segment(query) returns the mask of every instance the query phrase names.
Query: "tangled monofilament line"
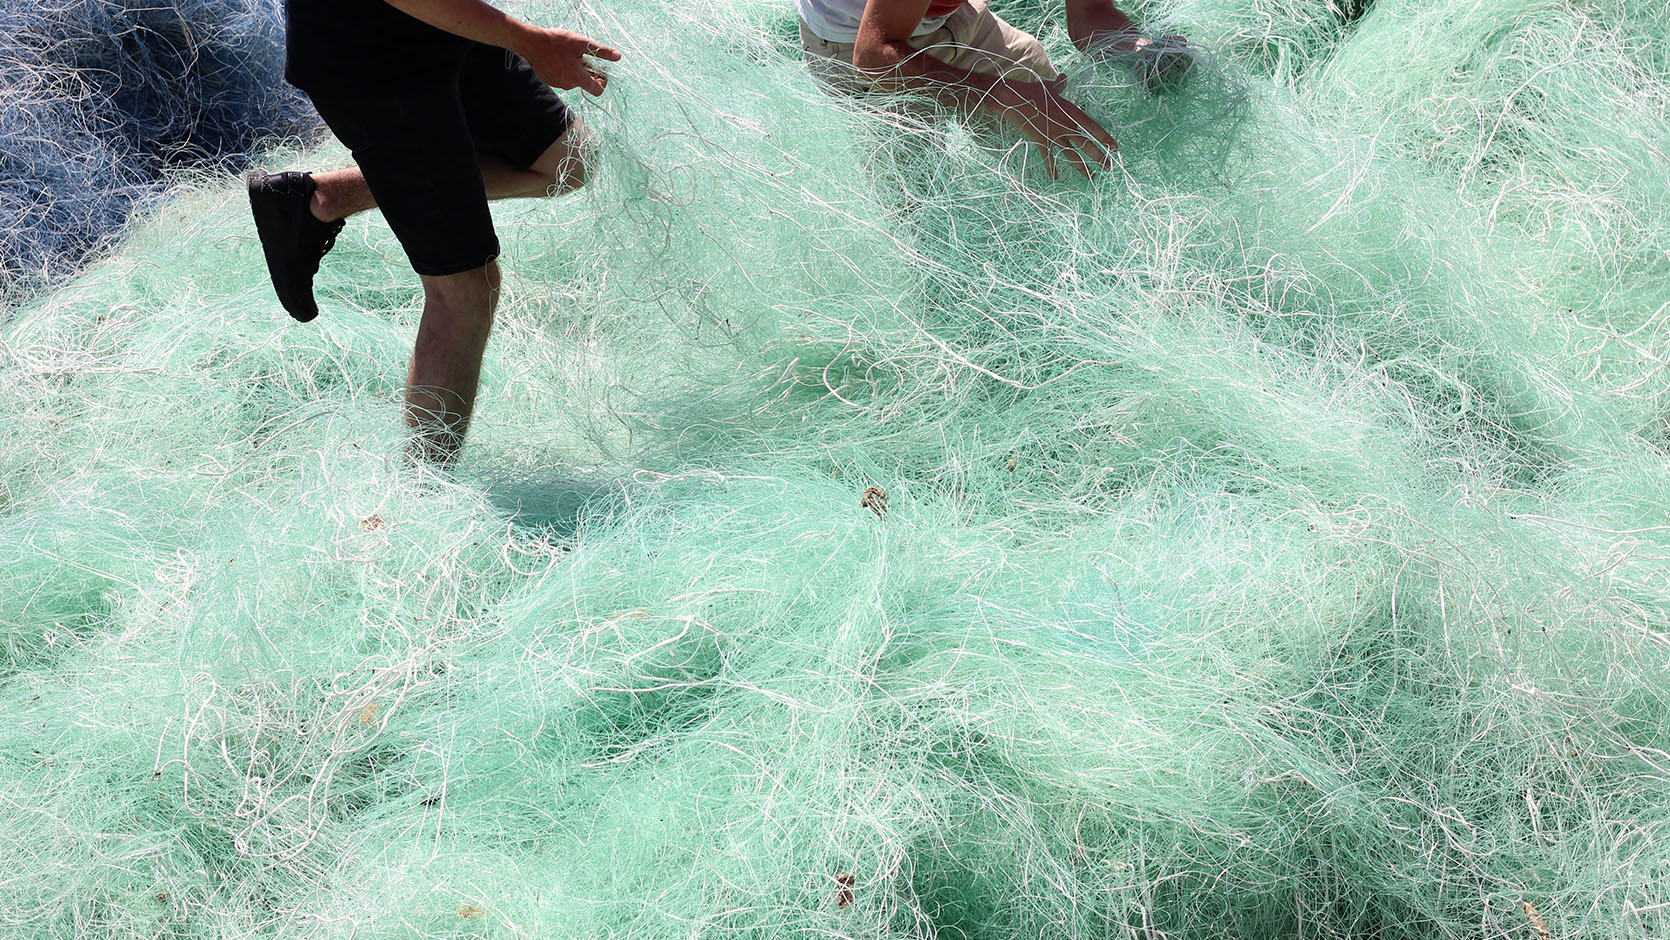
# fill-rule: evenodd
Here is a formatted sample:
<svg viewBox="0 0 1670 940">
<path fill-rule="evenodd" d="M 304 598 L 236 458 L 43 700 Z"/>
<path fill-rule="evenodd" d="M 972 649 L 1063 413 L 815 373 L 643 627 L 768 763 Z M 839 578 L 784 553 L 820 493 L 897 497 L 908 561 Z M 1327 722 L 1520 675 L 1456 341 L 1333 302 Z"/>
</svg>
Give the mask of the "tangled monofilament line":
<svg viewBox="0 0 1670 940">
<path fill-rule="evenodd" d="M 14 3 L 0 9 L 0 220 L 0 289 L 12 294 L 37 288 L 68 271 L 120 231 L 130 214 L 162 194 L 167 173 L 211 167 L 236 168 L 262 143 L 313 134 L 318 121 L 300 93 L 283 82 L 283 26 L 280 0 L 50 0 L 39 3 Z"/>
<path fill-rule="evenodd" d="M 586 189 L 564 200 L 496 204 L 506 281 L 469 446 L 450 476 L 404 463 L 396 409 L 421 303 L 400 247 L 375 213 L 351 220 L 318 276 L 319 320 L 294 325 L 276 308 L 237 182 L 207 171 L 180 180 L 168 204 L 80 274 L 14 306 L 0 330 L 0 933 L 22 937 L 547 937 L 1582 938 L 1669 935 L 1670 624 L 1670 324 L 1665 303 L 1667 18 L 1636 3 L 1168 0 L 1132 5 L 1154 30 L 1187 34 L 1198 56 L 1183 83 L 1150 96 L 1127 65 L 1077 53 L 1048 5 L 999 5 L 1047 44 L 1078 99 L 1121 141 L 1115 171 L 1053 182 L 1012 134 L 883 98 L 831 98 L 806 76 L 791 9 L 776 0 L 731 0 L 700 8 L 633 2 L 521 13 L 601 38 L 625 52 L 602 99 L 573 102 L 601 144 Z M 346 152 L 269 154 L 274 168 L 339 166 Z"/>
</svg>

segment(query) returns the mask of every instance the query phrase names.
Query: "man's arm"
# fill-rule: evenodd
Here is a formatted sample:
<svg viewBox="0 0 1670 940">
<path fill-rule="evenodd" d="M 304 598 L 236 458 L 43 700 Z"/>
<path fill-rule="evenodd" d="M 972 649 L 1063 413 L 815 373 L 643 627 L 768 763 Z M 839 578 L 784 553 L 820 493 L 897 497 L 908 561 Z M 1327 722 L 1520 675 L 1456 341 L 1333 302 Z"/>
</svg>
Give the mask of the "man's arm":
<svg viewBox="0 0 1670 940">
<path fill-rule="evenodd" d="M 854 66 L 869 75 L 881 91 L 917 90 L 929 93 L 942 103 L 970 113 L 983 110 L 1008 122 L 1039 147 L 1049 176 L 1056 177 L 1054 151 L 1058 146 L 1081 174 L 1090 176 L 1092 161 L 1108 167 L 1117 144 L 1098 123 L 1057 93 L 1055 84 L 1012 81 L 951 66 L 915 48 L 907 42 L 923 19 L 930 0 L 868 0 L 860 22 L 854 50 Z"/>
<path fill-rule="evenodd" d="M 1157 43 L 1154 39 L 1143 35 L 1139 26 L 1115 6 L 1113 0 L 1064 0 L 1069 37 L 1078 48 L 1087 52 L 1102 51 L 1134 59 L 1144 84 L 1152 90 L 1187 70 L 1191 61 L 1186 42 L 1181 36 L 1167 36 Z"/>
<path fill-rule="evenodd" d="M 1065 0 L 1066 21 L 1069 37 L 1079 49 L 1088 51 L 1094 46 L 1117 45 L 1122 43 L 1127 49 L 1139 36 L 1139 27 L 1116 7 L 1112 0 Z"/>
<path fill-rule="evenodd" d="M 930 0 L 869 0 L 861 17 L 854 50 L 854 65 L 872 78 L 879 89 L 889 92 L 908 89 L 928 92 L 941 102 L 969 113 L 992 109 L 991 97 L 1000 80 L 994 76 L 984 75 L 948 65 L 912 47 L 907 42 L 921 22 Z"/>
<path fill-rule="evenodd" d="M 570 31 L 537 27 L 517 20 L 481 0 L 386 0 L 391 6 L 434 27 L 465 38 L 510 50 L 523 56 L 541 80 L 554 87 L 563 89 L 580 88 L 594 95 L 601 94 L 607 82 L 606 74 L 583 59 L 587 55 L 610 61 L 619 61 L 620 52 Z"/>
</svg>

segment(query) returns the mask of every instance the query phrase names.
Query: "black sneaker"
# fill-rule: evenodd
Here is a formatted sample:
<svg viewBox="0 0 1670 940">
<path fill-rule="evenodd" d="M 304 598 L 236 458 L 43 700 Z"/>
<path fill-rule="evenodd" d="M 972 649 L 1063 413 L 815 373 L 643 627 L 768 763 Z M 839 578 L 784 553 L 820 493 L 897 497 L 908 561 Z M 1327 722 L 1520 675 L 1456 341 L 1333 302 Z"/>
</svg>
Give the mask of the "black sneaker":
<svg viewBox="0 0 1670 940">
<path fill-rule="evenodd" d="M 270 174 L 255 170 L 246 179 L 253 214 L 272 282 L 282 306 L 296 320 L 307 323 L 319 314 L 312 295 L 312 283 L 322 258 L 333 246 L 345 222 L 321 222 L 308 209 L 316 185 L 309 174 L 297 172 Z"/>
</svg>

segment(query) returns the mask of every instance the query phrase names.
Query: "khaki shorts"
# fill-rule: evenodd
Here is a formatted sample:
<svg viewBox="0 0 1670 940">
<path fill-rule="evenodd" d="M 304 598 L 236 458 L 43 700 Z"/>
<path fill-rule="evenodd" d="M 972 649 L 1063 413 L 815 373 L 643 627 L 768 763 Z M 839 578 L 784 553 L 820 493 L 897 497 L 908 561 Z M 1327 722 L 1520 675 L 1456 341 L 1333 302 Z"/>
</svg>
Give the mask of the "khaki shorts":
<svg viewBox="0 0 1670 940">
<path fill-rule="evenodd" d="M 1058 76 L 1039 40 L 1005 22 L 990 11 L 985 0 L 970 0 L 952 12 L 938 30 L 908 40 L 908 44 L 944 63 L 970 71 L 1017 81 L 1045 81 Z M 871 90 L 871 80 L 853 65 L 854 44 L 827 41 L 813 34 L 803 20 L 799 30 L 809 69 L 827 88 L 844 93 L 862 93 Z"/>
</svg>

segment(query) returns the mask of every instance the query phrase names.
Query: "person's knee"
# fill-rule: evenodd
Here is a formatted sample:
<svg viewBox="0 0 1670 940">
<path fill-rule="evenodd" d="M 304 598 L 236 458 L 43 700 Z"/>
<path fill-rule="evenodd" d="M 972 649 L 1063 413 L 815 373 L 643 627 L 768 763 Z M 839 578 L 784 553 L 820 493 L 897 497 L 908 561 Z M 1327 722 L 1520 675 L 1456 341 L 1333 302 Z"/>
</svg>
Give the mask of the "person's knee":
<svg viewBox="0 0 1670 940">
<path fill-rule="evenodd" d="M 553 195 L 574 191 L 584 186 L 589 175 L 589 154 L 582 154 L 563 160 L 553 178 Z"/>
<path fill-rule="evenodd" d="M 565 133 L 545 151 L 531 168 L 548 182 L 548 195 L 558 195 L 581 188 L 587 181 L 591 164 L 595 157 L 595 143 L 589 129 L 576 118 Z"/>
<path fill-rule="evenodd" d="M 499 299 L 501 278 L 499 266 L 495 260 L 482 267 L 451 275 L 421 277 L 426 307 L 438 309 L 445 318 L 463 329 L 489 327 Z"/>
</svg>

